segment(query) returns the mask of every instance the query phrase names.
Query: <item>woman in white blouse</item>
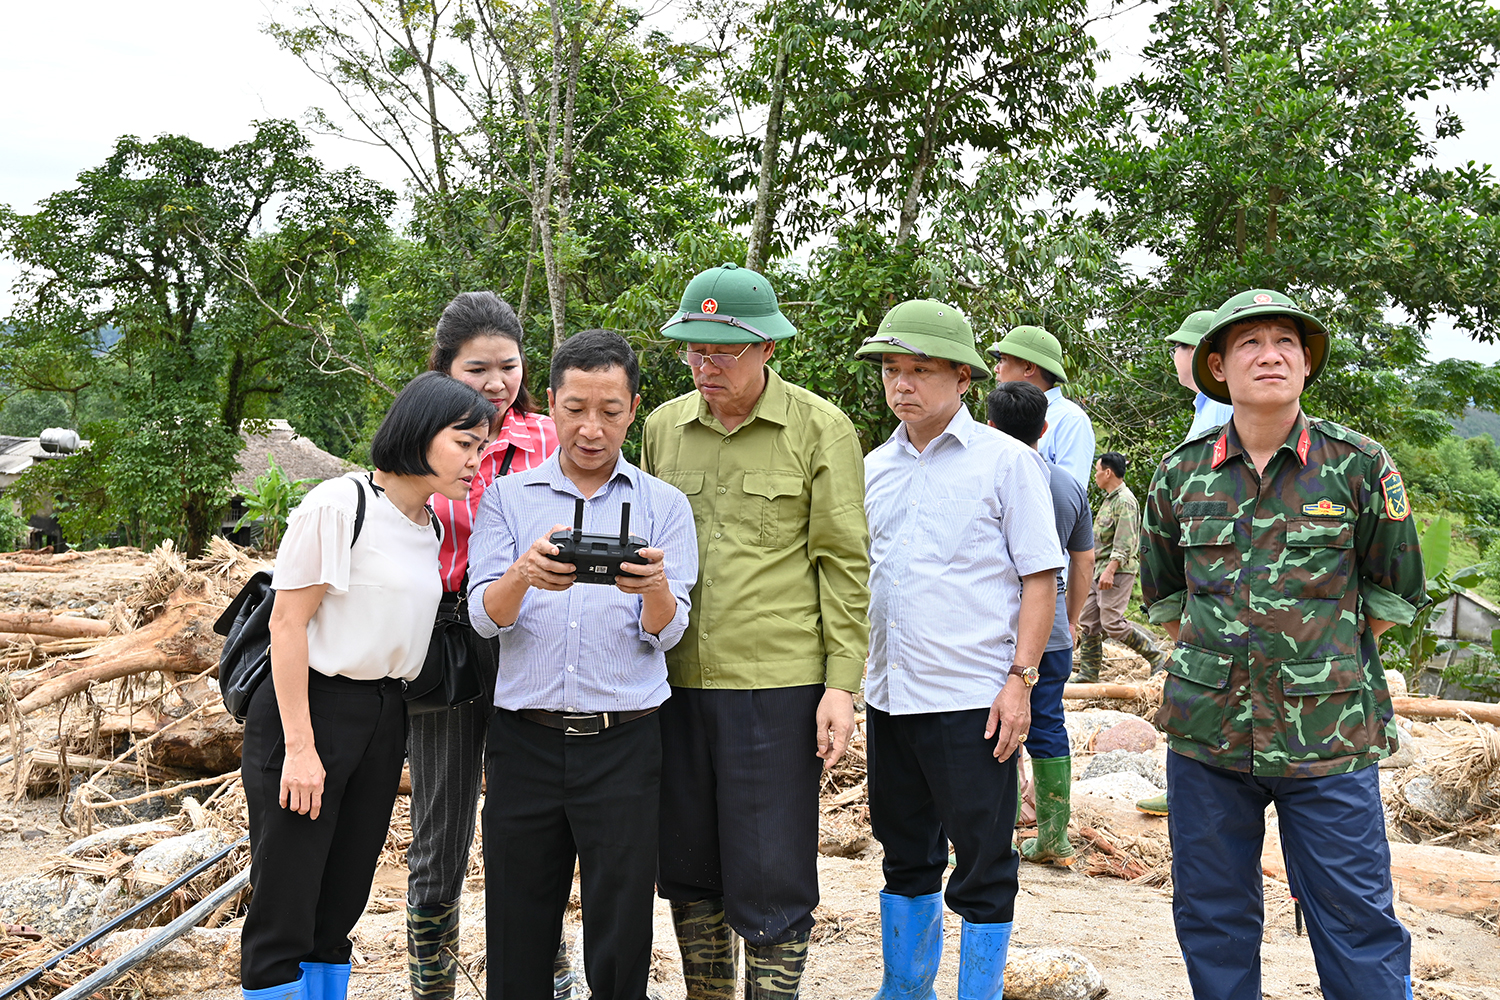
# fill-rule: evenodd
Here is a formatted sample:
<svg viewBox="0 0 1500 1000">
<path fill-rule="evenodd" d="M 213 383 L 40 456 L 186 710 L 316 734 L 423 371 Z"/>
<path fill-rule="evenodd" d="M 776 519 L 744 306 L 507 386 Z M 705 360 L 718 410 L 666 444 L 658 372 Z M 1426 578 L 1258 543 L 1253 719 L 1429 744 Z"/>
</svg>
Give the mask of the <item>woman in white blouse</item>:
<svg viewBox="0 0 1500 1000">
<path fill-rule="evenodd" d="M 371 443 L 373 472 L 326 481 L 313 489 L 291 515 L 272 583 L 277 595 L 270 623 L 272 672 L 251 700 L 246 722 L 242 769 L 250 820 L 253 895 L 242 935 L 241 980 L 245 1000 L 343 1000 L 347 990 L 351 944 L 348 935 L 365 905 L 389 823 L 404 757 L 406 716 L 400 681 L 414 677 L 423 665 L 441 592 L 438 570 L 439 531 L 425 502 L 433 494 L 465 498 L 489 433 L 495 407 L 473 389 L 441 373 L 419 375 L 398 395 Z M 356 534 L 361 491 L 365 514 Z"/>
</svg>

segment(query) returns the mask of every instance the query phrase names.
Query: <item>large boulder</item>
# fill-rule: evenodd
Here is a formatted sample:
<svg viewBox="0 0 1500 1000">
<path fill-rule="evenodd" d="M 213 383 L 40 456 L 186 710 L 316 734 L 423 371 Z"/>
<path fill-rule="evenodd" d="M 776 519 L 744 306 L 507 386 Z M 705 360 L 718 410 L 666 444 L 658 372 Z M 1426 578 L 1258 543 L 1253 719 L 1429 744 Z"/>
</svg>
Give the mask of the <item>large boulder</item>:
<svg viewBox="0 0 1500 1000">
<path fill-rule="evenodd" d="M 101 887 L 87 879 L 71 875 L 66 876 L 28 875 L 0 884 L 0 919 L 7 923 L 30 925 L 47 934 L 65 940 L 73 940 L 87 932 L 93 924 L 93 917 L 100 901 Z"/>
<path fill-rule="evenodd" d="M 192 928 L 136 967 L 135 972 L 142 979 L 145 996 L 180 996 L 198 994 L 205 990 L 239 986 L 240 956 L 240 928 Z M 101 945 L 101 955 L 106 962 L 118 959 L 160 931 L 159 927 L 116 932 L 106 937 Z"/>
<path fill-rule="evenodd" d="M 1094 1000 L 1107 992 L 1100 972 L 1087 958 L 1075 950 L 1050 946 L 1032 949 L 1013 947 L 1008 956 L 1005 971 L 1004 1000 Z"/>
<path fill-rule="evenodd" d="M 1166 778 L 1164 765 L 1150 753 L 1125 750 L 1113 750 L 1095 756 L 1088 764 L 1081 777 L 1087 779 L 1118 773 L 1134 773 L 1150 781 L 1159 788 L 1166 789 Z"/>
</svg>

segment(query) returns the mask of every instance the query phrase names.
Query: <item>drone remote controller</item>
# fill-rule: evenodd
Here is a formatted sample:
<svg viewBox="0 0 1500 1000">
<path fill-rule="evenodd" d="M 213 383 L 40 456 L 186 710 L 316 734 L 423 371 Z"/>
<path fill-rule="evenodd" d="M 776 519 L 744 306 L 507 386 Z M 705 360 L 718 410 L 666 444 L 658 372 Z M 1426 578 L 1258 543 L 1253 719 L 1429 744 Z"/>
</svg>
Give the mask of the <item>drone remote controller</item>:
<svg viewBox="0 0 1500 1000">
<path fill-rule="evenodd" d="M 618 535 L 586 533 L 582 530 L 585 504 L 584 499 L 576 499 L 574 529 L 555 532 L 548 539 L 560 549 L 551 559 L 560 563 L 573 563 L 576 569 L 575 582 L 614 585 L 616 576 L 622 575 L 621 564 L 627 562 L 642 565 L 649 563 L 647 559 L 639 555 L 640 550 L 648 546 L 647 540 L 629 533 L 630 517 L 630 503 L 622 503 L 621 523 Z"/>
</svg>

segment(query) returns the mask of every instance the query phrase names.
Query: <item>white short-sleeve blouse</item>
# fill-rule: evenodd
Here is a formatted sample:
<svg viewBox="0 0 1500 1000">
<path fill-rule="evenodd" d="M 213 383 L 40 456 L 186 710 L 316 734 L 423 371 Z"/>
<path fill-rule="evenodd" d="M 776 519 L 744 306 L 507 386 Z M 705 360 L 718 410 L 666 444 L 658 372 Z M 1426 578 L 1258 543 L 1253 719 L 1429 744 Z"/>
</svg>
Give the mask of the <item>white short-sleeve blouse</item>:
<svg viewBox="0 0 1500 1000">
<path fill-rule="evenodd" d="M 277 590 L 293 590 L 325 583 L 329 588 L 307 627 L 310 668 L 326 675 L 368 680 L 387 678 L 410 679 L 418 674 L 425 659 L 442 590 L 438 564 L 439 538 L 431 523 L 419 524 L 408 519 L 380 490 L 373 488 L 365 473 L 327 480 L 312 489 L 290 516 L 274 569 L 272 587 Z M 358 538 L 351 549 L 359 490 L 365 490 L 366 515 Z"/>
</svg>

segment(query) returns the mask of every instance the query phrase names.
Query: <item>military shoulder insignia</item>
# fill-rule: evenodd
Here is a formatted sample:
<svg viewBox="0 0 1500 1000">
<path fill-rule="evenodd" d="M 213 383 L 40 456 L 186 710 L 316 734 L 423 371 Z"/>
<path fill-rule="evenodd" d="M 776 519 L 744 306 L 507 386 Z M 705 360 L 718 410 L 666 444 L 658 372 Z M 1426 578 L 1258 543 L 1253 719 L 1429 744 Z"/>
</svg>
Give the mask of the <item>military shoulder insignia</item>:
<svg viewBox="0 0 1500 1000">
<path fill-rule="evenodd" d="M 1227 434 L 1221 433 L 1214 445 L 1211 457 L 1211 467 L 1216 469 L 1227 459 Z"/>
<path fill-rule="evenodd" d="M 1404 484 L 1399 472 L 1393 470 L 1380 480 L 1386 513 L 1391 520 L 1400 521 L 1410 516 L 1410 507 Z"/>
<path fill-rule="evenodd" d="M 1343 516 L 1347 510 L 1346 506 L 1342 504 L 1335 504 L 1325 497 L 1316 503 L 1304 504 L 1301 510 L 1304 514 L 1310 516 Z"/>
</svg>

